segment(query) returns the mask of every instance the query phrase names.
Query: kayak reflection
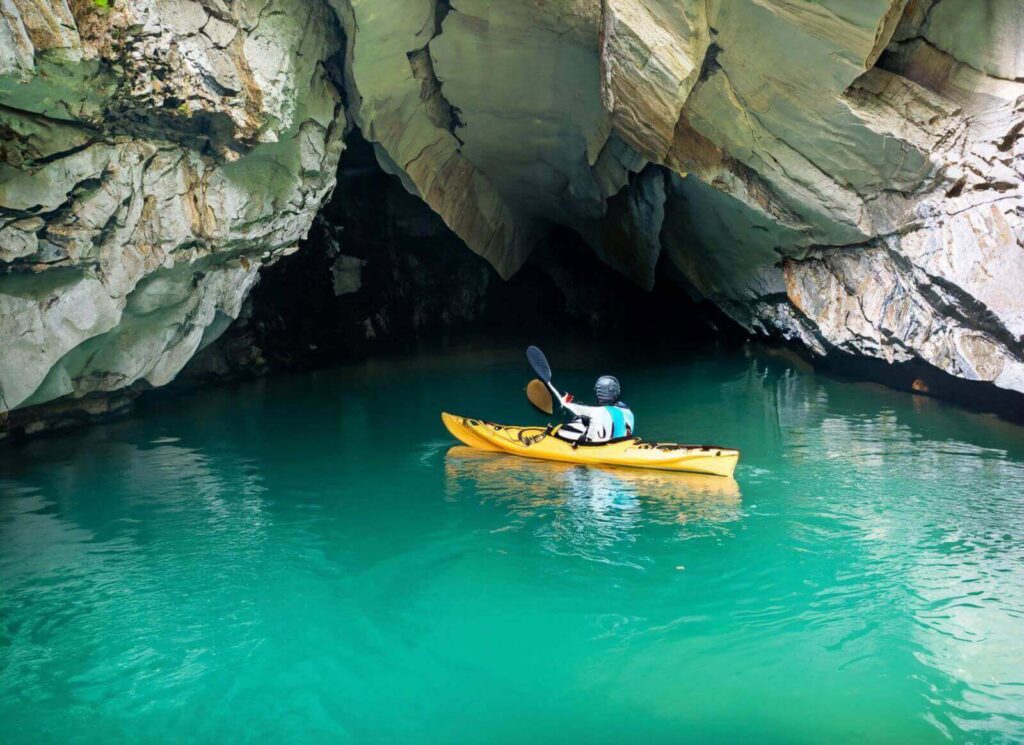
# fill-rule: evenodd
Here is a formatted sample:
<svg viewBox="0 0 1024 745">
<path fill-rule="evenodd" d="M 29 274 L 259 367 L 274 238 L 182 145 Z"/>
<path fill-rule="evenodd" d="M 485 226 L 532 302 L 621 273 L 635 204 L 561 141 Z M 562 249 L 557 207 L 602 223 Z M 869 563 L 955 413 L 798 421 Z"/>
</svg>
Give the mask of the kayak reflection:
<svg viewBox="0 0 1024 745">
<path fill-rule="evenodd" d="M 590 466 L 520 458 L 500 453 L 493 453 L 457 445 L 448 450 L 446 458 L 446 477 L 449 498 L 457 498 L 464 488 L 473 488 L 483 499 L 503 502 L 515 511 L 526 514 L 541 508 L 563 506 L 584 508 L 598 516 L 613 517 L 620 523 L 632 523 L 631 514 L 653 522 L 677 524 L 720 524 L 740 519 L 741 494 L 739 486 L 733 478 L 599 466 Z"/>
</svg>

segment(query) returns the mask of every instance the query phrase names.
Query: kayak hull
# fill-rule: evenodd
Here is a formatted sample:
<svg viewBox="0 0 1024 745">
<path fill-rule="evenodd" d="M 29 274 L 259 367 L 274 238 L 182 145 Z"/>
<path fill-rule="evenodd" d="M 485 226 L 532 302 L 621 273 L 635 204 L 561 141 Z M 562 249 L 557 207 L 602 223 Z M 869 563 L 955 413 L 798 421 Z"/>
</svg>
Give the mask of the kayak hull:
<svg viewBox="0 0 1024 745">
<path fill-rule="evenodd" d="M 548 428 L 532 426 L 526 427 L 502 425 L 442 412 L 442 421 L 450 433 L 465 445 L 477 449 L 551 461 L 593 465 L 605 465 L 693 473 L 727 477 L 732 476 L 739 459 L 739 450 L 715 446 L 681 445 L 673 443 L 646 442 L 638 438 L 621 438 L 607 443 L 575 445 L 552 434 Z"/>
</svg>

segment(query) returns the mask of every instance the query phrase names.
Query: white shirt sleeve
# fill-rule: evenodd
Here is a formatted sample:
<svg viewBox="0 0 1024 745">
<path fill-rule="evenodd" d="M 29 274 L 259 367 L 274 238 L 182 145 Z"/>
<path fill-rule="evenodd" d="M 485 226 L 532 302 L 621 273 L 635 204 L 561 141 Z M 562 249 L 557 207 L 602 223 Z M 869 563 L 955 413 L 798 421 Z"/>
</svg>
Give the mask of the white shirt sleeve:
<svg viewBox="0 0 1024 745">
<path fill-rule="evenodd" d="M 562 406 L 575 415 L 579 417 L 593 418 L 601 415 L 601 413 L 605 413 L 603 407 L 593 407 L 563 401 Z"/>
</svg>

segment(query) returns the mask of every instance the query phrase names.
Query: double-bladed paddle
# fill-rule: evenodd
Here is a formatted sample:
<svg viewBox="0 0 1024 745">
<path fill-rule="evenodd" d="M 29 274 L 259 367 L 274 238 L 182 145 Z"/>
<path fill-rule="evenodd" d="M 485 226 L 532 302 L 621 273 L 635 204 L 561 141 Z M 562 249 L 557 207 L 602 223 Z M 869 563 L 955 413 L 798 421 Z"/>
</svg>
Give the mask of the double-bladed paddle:
<svg viewBox="0 0 1024 745">
<path fill-rule="evenodd" d="M 544 353 L 538 347 L 530 345 L 527 349 L 526 353 L 528 361 L 540 380 L 544 383 L 550 385 L 552 376 L 550 365 Z"/>
<path fill-rule="evenodd" d="M 526 387 L 526 394 L 529 401 L 532 405 L 542 412 L 549 415 L 553 414 L 554 407 L 551 393 L 542 381 L 538 379 L 532 379 Z"/>
<path fill-rule="evenodd" d="M 539 379 L 531 380 L 526 389 L 528 400 L 543 413 L 552 414 L 554 409 L 552 393 L 557 400 L 561 401 L 561 395 L 551 382 L 552 375 L 550 365 L 544 353 L 537 346 L 529 346 L 526 353 L 529 362 Z"/>
</svg>

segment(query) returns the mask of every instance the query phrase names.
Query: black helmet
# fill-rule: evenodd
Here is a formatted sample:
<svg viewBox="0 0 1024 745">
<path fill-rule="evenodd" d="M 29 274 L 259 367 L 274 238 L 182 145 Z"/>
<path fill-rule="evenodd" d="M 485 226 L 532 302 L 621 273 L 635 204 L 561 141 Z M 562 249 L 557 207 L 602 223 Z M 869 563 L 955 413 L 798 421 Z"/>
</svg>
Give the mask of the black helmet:
<svg viewBox="0 0 1024 745">
<path fill-rule="evenodd" d="M 618 402 L 621 392 L 619 381 L 615 377 L 606 375 L 600 377 L 595 384 L 595 391 L 598 403 L 601 405 L 613 405 Z"/>
</svg>

